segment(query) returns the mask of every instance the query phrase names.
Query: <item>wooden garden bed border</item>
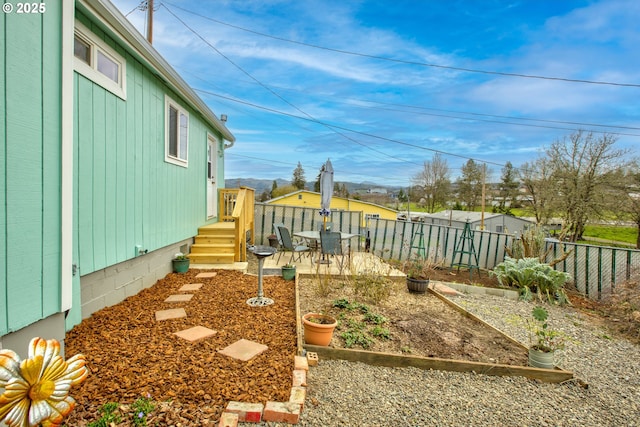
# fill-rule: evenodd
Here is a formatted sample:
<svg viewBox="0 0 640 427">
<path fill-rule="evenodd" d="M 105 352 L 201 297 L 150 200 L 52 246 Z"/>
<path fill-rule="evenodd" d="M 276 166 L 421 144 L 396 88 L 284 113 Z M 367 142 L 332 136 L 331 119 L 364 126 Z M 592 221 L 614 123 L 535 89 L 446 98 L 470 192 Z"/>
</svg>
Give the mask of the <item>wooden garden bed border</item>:
<svg viewBox="0 0 640 427">
<path fill-rule="evenodd" d="M 413 356 L 387 353 L 329 347 L 303 344 L 303 333 L 299 300 L 298 279 L 296 274 L 295 282 L 297 342 L 298 355 L 304 355 L 304 350 L 317 353 L 319 357 L 329 359 L 337 359 L 364 363 L 377 366 L 396 367 L 414 367 L 422 369 L 432 369 L 459 372 L 474 372 L 478 374 L 502 376 L 519 376 L 551 383 L 560 383 L 573 378 L 573 373 L 557 367 L 553 369 L 544 369 L 524 366 L 497 364 L 431 357 Z M 432 289 L 428 290 L 437 297 L 464 315 L 492 329 L 514 343 L 523 348 L 524 352 L 528 350 L 526 346 L 469 312 L 459 305 Z"/>
</svg>

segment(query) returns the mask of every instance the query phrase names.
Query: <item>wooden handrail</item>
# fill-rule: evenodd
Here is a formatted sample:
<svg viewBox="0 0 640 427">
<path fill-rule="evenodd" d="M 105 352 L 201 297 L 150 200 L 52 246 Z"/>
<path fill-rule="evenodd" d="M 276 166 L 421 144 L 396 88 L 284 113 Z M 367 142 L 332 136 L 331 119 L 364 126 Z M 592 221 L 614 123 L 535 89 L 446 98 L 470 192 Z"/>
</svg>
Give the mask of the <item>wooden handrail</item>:
<svg viewBox="0 0 640 427">
<path fill-rule="evenodd" d="M 234 222 L 234 238 L 235 242 L 234 259 L 237 262 L 245 262 L 247 258 L 246 255 L 247 243 L 254 244 L 254 210 L 255 190 L 247 187 L 242 187 L 238 189 L 221 189 L 219 192 L 219 209 L 221 221 L 230 222 Z"/>
</svg>

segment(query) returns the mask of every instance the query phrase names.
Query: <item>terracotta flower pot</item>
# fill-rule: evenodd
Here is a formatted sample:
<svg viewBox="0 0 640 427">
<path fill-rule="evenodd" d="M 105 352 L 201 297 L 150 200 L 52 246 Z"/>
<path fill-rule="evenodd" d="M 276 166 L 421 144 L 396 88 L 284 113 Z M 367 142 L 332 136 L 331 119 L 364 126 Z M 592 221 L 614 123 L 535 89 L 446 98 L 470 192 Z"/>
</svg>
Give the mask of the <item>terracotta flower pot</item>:
<svg viewBox="0 0 640 427">
<path fill-rule="evenodd" d="M 324 346 L 328 346 L 331 341 L 334 330 L 337 325 L 337 320 L 330 316 L 314 313 L 307 313 L 302 318 L 304 329 L 304 337 L 307 344 Z"/>
</svg>

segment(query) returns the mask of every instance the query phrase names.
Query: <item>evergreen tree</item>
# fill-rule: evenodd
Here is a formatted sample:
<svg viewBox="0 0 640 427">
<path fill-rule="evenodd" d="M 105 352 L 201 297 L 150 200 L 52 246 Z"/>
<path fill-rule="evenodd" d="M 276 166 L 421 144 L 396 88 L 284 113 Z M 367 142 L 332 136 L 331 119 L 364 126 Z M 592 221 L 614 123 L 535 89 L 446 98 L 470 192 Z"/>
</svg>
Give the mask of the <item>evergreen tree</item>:
<svg viewBox="0 0 640 427">
<path fill-rule="evenodd" d="M 304 174 L 304 170 L 300 162 L 298 162 L 298 164 L 296 168 L 293 173 L 293 177 L 291 183 L 292 186 L 299 190 L 303 190 L 305 187 L 306 182 Z"/>
<path fill-rule="evenodd" d="M 469 159 L 462 167 L 462 175 L 457 181 L 458 185 L 459 199 L 465 206 L 467 211 L 474 211 L 476 207 L 480 204 L 482 193 L 482 188 L 484 176 L 484 166 L 475 162 L 473 159 Z"/>
</svg>

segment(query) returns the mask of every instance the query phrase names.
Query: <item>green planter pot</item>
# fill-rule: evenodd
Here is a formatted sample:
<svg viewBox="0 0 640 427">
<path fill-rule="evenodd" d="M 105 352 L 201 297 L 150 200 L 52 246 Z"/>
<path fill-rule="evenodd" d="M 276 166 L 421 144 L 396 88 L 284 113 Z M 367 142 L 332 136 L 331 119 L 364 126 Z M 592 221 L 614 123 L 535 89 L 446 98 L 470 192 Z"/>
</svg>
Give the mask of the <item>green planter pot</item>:
<svg viewBox="0 0 640 427">
<path fill-rule="evenodd" d="M 190 263 L 190 259 L 182 260 L 174 260 L 176 259 L 172 260 L 173 266 L 173 271 L 177 273 L 184 273 L 188 271 Z"/>
<path fill-rule="evenodd" d="M 282 267 L 282 277 L 286 280 L 294 280 L 296 273 L 296 267 L 294 266 L 292 267 Z"/>
</svg>

